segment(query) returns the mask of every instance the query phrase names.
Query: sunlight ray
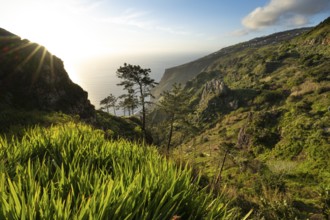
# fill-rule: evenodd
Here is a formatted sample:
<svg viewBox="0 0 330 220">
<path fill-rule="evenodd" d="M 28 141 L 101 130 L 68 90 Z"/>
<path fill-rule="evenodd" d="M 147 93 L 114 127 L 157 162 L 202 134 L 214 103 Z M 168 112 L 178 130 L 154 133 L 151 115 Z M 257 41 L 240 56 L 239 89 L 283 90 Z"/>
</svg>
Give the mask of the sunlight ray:
<svg viewBox="0 0 330 220">
<path fill-rule="evenodd" d="M 34 84 L 35 81 L 38 77 L 41 70 L 42 66 L 44 63 L 45 57 L 47 52 L 46 48 L 43 48 L 42 55 L 41 57 L 36 71 L 35 74 L 33 74 L 32 84 Z"/>
<path fill-rule="evenodd" d="M 55 76 L 54 61 L 54 55 L 53 55 L 49 53 L 50 59 L 50 66 L 51 76 L 54 77 Z"/>
<path fill-rule="evenodd" d="M 8 55 L 23 49 L 33 44 L 34 43 L 28 42 L 27 43 L 14 47 L 5 52 L 4 55 Z"/>
<path fill-rule="evenodd" d="M 38 50 L 43 46 L 39 45 L 24 59 L 22 63 L 18 65 L 18 69 L 19 68 L 23 66 L 30 60 L 31 60 L 31 59 L 38 51 Z"/>
</svg>

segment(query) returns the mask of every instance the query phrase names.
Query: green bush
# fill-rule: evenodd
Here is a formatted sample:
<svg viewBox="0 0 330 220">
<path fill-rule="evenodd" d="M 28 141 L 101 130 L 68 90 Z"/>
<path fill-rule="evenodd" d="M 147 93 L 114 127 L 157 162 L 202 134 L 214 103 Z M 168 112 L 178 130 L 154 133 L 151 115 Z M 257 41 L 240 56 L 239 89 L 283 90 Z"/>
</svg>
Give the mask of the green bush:
<svg viewBox="0 0 330 220">
<path fill-rule="evenodd" d="M 284 99 L 285 97 L 285 95 L 283 91 L 265 91 L 260 94 L 260 95 L 255 98 L 254 103 L 257 105 L 270 104 L 274 104 Z"/>
</svg>

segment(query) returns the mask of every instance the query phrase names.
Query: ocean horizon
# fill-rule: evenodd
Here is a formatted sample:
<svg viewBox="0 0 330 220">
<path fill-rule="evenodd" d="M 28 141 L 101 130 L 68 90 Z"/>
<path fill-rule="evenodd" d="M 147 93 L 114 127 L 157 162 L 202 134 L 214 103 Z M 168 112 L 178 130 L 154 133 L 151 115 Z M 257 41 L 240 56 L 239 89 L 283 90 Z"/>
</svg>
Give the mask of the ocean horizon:
<svg viewBox="0 0 330 220">
<path fill-rule="evenodd" d="M 75 67 L 75 76 L 70 75 L 70 70 L 67 70 L 71 78 L 74 78 L 73 81 L 82 87 L 86 91 L 88 92 L 88 98 L 97 110 L 100 108 L 99 102 L 110 94 L 110 93 L 117 97 L 126 93 L 121 86 L 116 86 L 121 81 L 116 74 L 116 70 L 125 63 L 135 65 L 139 65 L 143 68 L 150 68 L 151 70 L 150 77 L 155 79 L 156 83 L 160 81 L 166 69 L 187 63 L 207 55 L 209 53 L 204 53 L 159 54 L 144 55 L 106 56 L 87 60 L 82 64 Z"/>
</svg>

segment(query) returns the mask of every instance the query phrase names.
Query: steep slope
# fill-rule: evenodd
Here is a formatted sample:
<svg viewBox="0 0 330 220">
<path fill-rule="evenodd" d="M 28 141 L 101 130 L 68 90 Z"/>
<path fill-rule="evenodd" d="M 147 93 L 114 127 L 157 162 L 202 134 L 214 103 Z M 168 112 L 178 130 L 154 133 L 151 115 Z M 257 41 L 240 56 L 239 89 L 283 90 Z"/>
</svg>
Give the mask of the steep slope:
<svg viewBox="0 0 330 220">
<path fill-rule="evenodd" d="M 179 124 L 174 128 L 173 149 L 172 156 L 195 165 L 216 185 L 227 186 L 227 195 L 232 197 L 243 210 L 248 211 L 253 207 L 255 219 L 305 219 L 309 218 L 328 219 L 330 212 L 329 194 L 330 176 L 330 112 L 330 75 L 329 68 L 330 58 L 329 35 L 330 24 L 328 19 L 319 25 L 291 39 L 273 44 L 265 44 L 258 47 L 245 47 L 213 60 L 203 71 L 186 83 L 184 92 L 189 94 L 191 114 L 185 116 L 188 122 L 199 128 L 198 133 L 192 133 Z"/>
<path fill-rule="evenodd" d="M 0 29 L 0 104 L 1 108 L 14 108 L 30 110 L 35 109 L 43 110 L 60 111 L 71 114 L 78 114 L 83 118 L 87 118 L 94 115 L 94 108 L 88 99 L 88 94 L 79 86 L 72 82 L 64 68 L 63 63 L 60 59 L 48 52 L 44 47 L 26 40 L 23 40 L 19 37 L 3 29 Z"/>
<path fill-rule="evenodd" d="M 217 60 L 222 58 L 230 54 L 242 51 L 248 48 L 258 48 L 266 45 L 273 44 L 289 40 L 310 30 L 310 28 L 303 28 L 281 32 L 267 36 L 253 39 L 249 41 L 237 44 L 237 45 L 227 47 L 209 55 L 199 59 L 179 66 L 166 69 L 164 74 L 157 87 L 153 91 L 154 96 L 157 98 L 160 96 L 161 92 L 169 90 L 174 83 L 179 83 L 184 84 L 188 81 L 192 79 L 200 73 L 206 69 L 211 66 L 211 64 Z"/>
<path fill-rule="evenodd" d="M 316 44 L 329 45 L 330 43 L 330 17 L 329 17 L 318 25 L 317 28 L 312 29 L 304 34 L 302 37 L 297 39 L 297 42 L 301 43 L 310 44 L 308 45 Z"/>
<path fill-rule="evenodd" d="M 88 94 L 78 85 L 72 82 L 64 68 L 63 63 L 60 59 L 48 52 L 44 47 L 26 40 L 21 40 L 21 38 L 3 29 L 0 29 L 0 134 L 12 134 L 18 136 L 24 134 L 26 128 L 37 125 L 48 127 L 49 125 L 64 124 L 70 122 L 80 122 L 79 117 L 94 127 L 104 131 L 104 136 L 111 139 L 123 138 L 128 140 L 137 141 L 142 139 L 141 124 L 139 119 L 132 117 L 128 118 L 124 118 L 113 116 L 101 111 L 95 111 L 94 107 L 87 98 Z M 151 142 L 148 134 L 146 142 Z"/>
</svg>

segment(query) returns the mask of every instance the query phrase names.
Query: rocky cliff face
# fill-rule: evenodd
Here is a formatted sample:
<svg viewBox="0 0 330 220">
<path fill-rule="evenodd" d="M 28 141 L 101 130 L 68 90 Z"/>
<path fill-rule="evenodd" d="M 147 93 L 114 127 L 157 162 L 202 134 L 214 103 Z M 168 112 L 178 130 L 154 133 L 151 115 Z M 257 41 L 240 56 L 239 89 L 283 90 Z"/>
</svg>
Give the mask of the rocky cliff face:
<svg viewBox="0 0 330 220">
<path fill-rule="evenodd" d="M 170 89 L 174 83 L 180 83 L 184 85 L 187 81 L 193 78 L 201 72 L 208 66 L 213 62 L 214 58 L 213 56 L 210 56 L 185 64 L 179 66 L 166 69 L 164 74 L 160 81 L 158 86 L 153 89 L 153 95 L 157 98 L 155 99 L 159 98 L 161 93 Z"/>
<path fill-rule="evenodd" d="M 21 40 L 21 38 L 3 29 L 0 29 L 0 107 L 4 108 L 35 109 L 50 111 L 60 111 L 71 114 L 77 114 L 84 118 L 88 118 L 94 115 L 94 107 L 88 99 L 88 94 L 78 85 L 72 82 L 64 68 L 63 61 L 50 53 L 44 47 L 26 40 Z"/>
<path fill-rule="evenodd" d="M 213 79 L 205 84 L 201 99 L 201 102 L 204 102 L 207 98 L 208 96 L 213 95 L 218 96 L 222 95 L 226 95 L 227 94 L 229 90 L 228 88 L 222 80 L 217 79 Z"/>
</svg>

